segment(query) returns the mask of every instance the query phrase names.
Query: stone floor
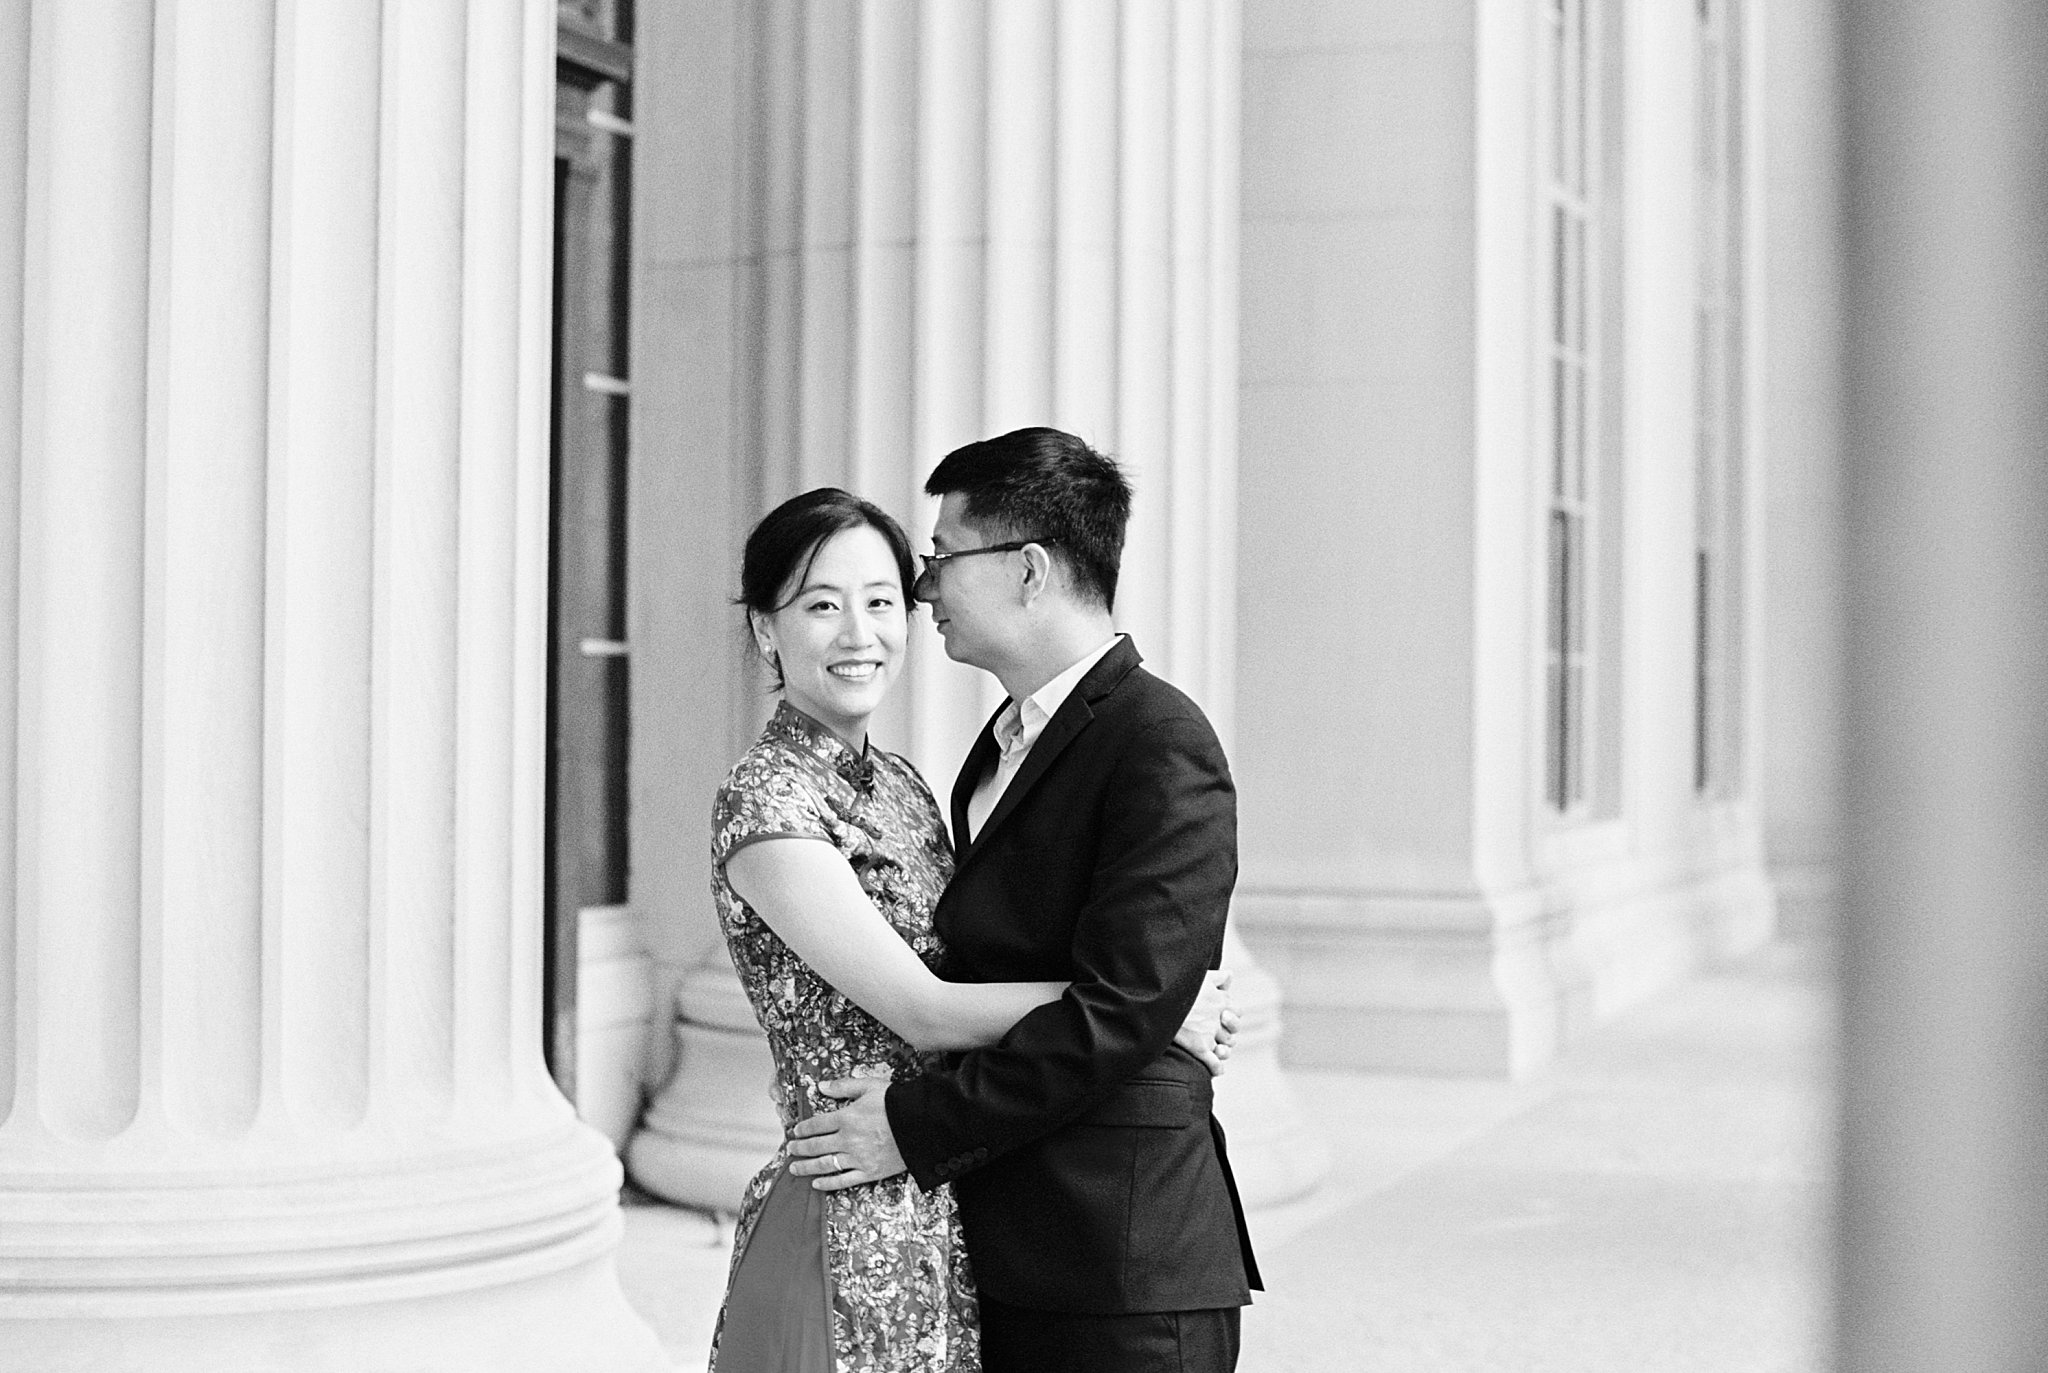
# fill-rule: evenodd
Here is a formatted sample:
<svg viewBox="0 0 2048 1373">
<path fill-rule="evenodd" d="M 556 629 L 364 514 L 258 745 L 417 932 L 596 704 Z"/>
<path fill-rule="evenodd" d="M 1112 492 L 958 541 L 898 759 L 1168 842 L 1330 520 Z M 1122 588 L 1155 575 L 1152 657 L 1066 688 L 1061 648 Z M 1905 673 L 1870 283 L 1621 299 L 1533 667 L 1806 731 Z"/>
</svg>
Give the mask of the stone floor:
<svg viewBox="0 0 2048 1373">
<path fill-rule="evenodd" d="M 1829 989 L 1810 955 L 1779 947 L 1697 981 L 1601 1028 L 1541 1079 L 1523 1084 L 1324 1073 L 1294 1075 L 1301 1099 L 1317 1116 L 1340 1162 L 1314 1196 L 1252 1217 L 1268 1290 L 1245 1315 L 1242 1373 L 1491 1373 L 1803 1373 L 1821 1368 L 1831 1013 Z M 701 1370 L 723 1280 L 730 1236 L 708 1217 L 659 1205 L 629 1205 L 620 1265 L 629 1298 L 657 1329 L 682 1370 Z"/>
</svg>

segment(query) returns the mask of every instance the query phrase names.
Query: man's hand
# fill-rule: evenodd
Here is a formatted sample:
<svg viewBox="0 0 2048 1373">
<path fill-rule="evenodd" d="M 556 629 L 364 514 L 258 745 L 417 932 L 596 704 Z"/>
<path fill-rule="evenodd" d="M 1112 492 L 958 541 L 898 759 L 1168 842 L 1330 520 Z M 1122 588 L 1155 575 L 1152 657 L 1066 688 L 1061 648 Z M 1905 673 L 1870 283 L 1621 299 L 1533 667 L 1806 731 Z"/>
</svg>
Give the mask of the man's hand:
<svg viewBox="0 0 2048 1373">
<path fill-rule="evenodd" d="M 787 1148 L 793 1160 L 789 1169 L 793 1175 L 814 1177 L 814 1190 L 834 1191 L 892 1176 L 906 1170 L 888 1121 L 884 1095 L 890 1081 L 878 1078 L 832 1080 L 819 1084 L 820 1092 L 847 1102 L 838 1110 L 805 1118 L 792 1129 Z"/>
<path fill-rule="evenodd" d="M 1203 988 L 1189 1014 L 1175 1036 L 1175 1042 L 1202 1061 L 1212 1077 L 1221 1074 L 1230 1055 L 1240 1020 L 1228 994 L 1231 974 L 1223 970 L 1211 970 L 1205 974 Z"/>
</svg>

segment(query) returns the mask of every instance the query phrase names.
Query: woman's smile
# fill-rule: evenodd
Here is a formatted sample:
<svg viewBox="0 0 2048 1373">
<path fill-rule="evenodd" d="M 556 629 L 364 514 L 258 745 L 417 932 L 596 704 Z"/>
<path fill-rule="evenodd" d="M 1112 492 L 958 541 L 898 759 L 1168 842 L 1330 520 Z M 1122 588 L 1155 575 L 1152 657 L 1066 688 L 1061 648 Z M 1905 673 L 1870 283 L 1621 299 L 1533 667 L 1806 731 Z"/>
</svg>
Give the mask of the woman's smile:
<svg viewBox="0 0 2048 1373">
<path fill-rule="evenodd" d="M 797 575 L 802 584 L 785 587 L 779 607 L 757 623 L 764 649 L 779 665 L 788 702 L 837 734 L 853 748 L 862 747 L 869 718 L 885 696 L 902 662 L 907 636 L 907 607 L 896 560 L 888 543 L 877 530 L 863 525 L 825 538 Z"/>
</svg>

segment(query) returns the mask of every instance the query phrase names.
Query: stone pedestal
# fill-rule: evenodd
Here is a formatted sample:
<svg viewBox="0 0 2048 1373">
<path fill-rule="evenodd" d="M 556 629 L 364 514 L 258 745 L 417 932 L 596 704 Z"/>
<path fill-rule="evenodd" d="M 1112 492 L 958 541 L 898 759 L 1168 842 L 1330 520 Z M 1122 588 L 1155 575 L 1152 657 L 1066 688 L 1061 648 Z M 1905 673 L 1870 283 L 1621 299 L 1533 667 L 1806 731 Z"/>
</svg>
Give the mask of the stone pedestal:
<svg viewBox="0 0 2048 1373">
<path fill-rule="evenodd" d="M 635 903 L 682 1002 L 677 1065 L 630 1154 L 685 1200 L 732 1172 L 730 1099 L 760 1100 L 767 1061 L 737 1052 L 730 980 L 705 893 L 709 795 L 767 712 L 759 681 L 706 659 L 746 656 L 729 597 L 745 528 L 771 505 L 812 486 L 837 483 L 879 501 L 923 541 L 936 511 L 921 482 L 952 447 L 1027 424 L 1078 432 L 1131 467 L 1138 491 L 1116 611 L 1154 669 L 1194 695 L 1232 744 L 1236 669 L 1238 12 L 1234 0 L 834 6 L 724 2 L 677 15 L 649 6 L 640 16 L 645 98 L 636 172 L 649 211 L 641 225 L 641 300 L 676 304 L 671 324 L 639 311 L 635 449 L 679 458 L 640 476 L 641 584 L 674 587 L 634 625 L 636 738 L 658 741 L 637 784 Z M 1243 947 L 1232 945 L 1242 996 L 1261 1029 L 1231 1074 L 1245 1085 L 1220 1107 L 1233 1134 L 1238 1175 L 1259 1198 L 1300 1191 L 1319 1173 L 1318 1154 L 1269 1052 L 1279 1006 Z M 877 742 L 912 758 L 941 795 L 1001 688 L 951 661 L 920 618 L 909 671 L 874 727 Z M 1256 1102 L 1257 1121 L 1230 1118 Z"/>
<path fill-rule="evenodd" d="M 0 65 L 0 283 L 0 429 L 0 862 L 10 894 L 0 940 L 0 1370 L 654 1370 L 667 1366 L 611 1280 L 619 1170 L 603 1139 L 578 1122 L 543 1070 L 538 1043 L 553 5 L 384 6 L 365 0 L 245 7 L 163 1 L 105 10 L 49 2 L 9 6 Z"/>
<path fill-rule="evenodd" d="M 1329 1140 L 1304 1113 L 1281 1064 L 1282 998 L 1279 984 L 1246 950 L 1233 922 L 1226 935 L 1222 966 L 1232 972 L 1232 997 L 1243 1022 L 1226 1072 L 1215 1080 L 1216 1114 L 1226 1129 L 1231 1164 L 1242 1202 L 1251 1209 L 1271 1205 L 1311 1192 L 1328 1172 L 1332 1156 Z"/>
<path fill-rule="evenodd" d="M 778 1149 L 783 1131 L 770 1095 L 773 1084 L 773 1060 L 743 990 L 721 950 L 681 983 L 674 1022 L 674 1067 L 650 1105 L 628 1148 L 627 1165 L 634 1182 L 673 1202 L 722 1213 L 734 1213 L 744 1186 Z"/>
</svg>

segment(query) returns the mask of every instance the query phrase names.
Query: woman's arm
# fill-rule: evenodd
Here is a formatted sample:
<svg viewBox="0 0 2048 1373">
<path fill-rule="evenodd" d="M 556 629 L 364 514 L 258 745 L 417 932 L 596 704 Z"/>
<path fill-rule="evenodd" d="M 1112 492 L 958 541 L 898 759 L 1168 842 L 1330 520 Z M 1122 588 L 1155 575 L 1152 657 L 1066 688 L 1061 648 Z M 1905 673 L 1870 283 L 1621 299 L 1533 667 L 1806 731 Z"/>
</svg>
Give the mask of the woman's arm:
<svg viewBox="0 0 2048 1373">
<path fill-rule="evenodd" d="M 832 986 L 919 1050 L 958 1050 L 994 1045 L 1019 1018 L 1037 1006 L 1058 1000 L 1067 985 L 1063 982 L 949 983 L 936 976 L 874 907 L 845 858 L 831 844 L 808 838 L 773 838 L 749 844 L 727 859 L 726 874 L 736 892 L 797 955 Z"/>
</svg>

